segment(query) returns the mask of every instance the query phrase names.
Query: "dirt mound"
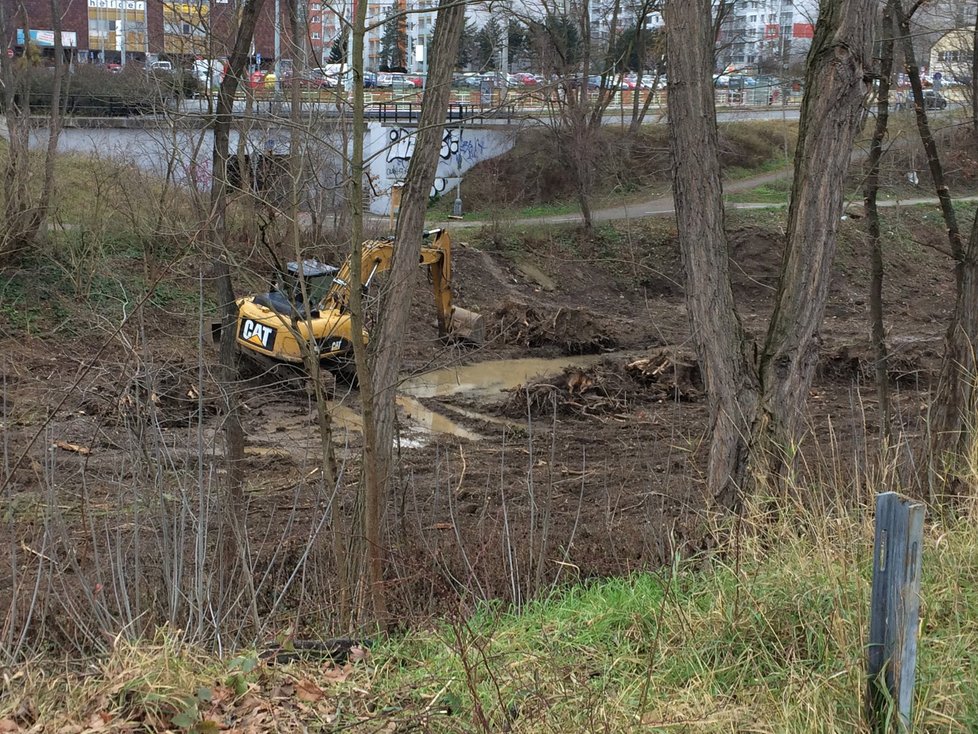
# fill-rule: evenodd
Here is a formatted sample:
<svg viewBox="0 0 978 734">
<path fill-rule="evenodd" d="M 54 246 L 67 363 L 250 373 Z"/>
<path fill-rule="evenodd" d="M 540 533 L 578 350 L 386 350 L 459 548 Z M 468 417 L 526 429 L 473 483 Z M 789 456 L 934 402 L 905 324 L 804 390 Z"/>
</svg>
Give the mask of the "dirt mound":
<svg viewBox="0 0 978 734">
<path fill-rule="evenodd" d="M 781 269 L 781 264 L 784 248 L 784 240 L 776 233 L 756 227 L 744 227 L 728 232 L 728 242 L 730 262 L 730 277 L 735 293 L 742 294 L 751 299 L 770 299 L 776 290 Z"/>
<path fill-rule="evenodd" d="M 528 413 L 535 417 L 545 417 L 553 415 L 586 417 L 603 415 L 622 416 L 634 411 L 637 406 L 666 401 L 696 402 L 702 397 L 703 389 L 698 366 L 692 354 L 672 346 L 654 350 L 648 357 L 626 362 L 607 360 L 588 368 L 571 368 L 556 376 L 539 379 L 515 388 L 502 406 L 502 412 L 509 417 L 525 417 Z"/>
<path fill-rule="evenodd" d="M 573 308 L 549 308 L 512 301 L 506 301 L 487 318 L 487 337 L 498 342 L 518 346 L 532 348 L 555 346 L 565 355 L 593 354 L 616 347 L 618 340 L 610 331 L 609 325 L 603 322 L 594 314 L 586 310 Z"/>
<path fill-rule="evenodd" d="M 895 340 L 889 345 L 890 352 L 887 362 L 887 374 L 891 383 L 896 384 L 918 385 L 929 381 L 938 372 L 941 356 L 942 342 L 937 338 L 917 341 Z M 817 374 L 822 379 L 848 382 L 855 380 L 870 383 L 875 382 L 876 358 L 870 343 L 863 343 L 842 345 L 823 351 L 819 359 Z"/>
</svg>

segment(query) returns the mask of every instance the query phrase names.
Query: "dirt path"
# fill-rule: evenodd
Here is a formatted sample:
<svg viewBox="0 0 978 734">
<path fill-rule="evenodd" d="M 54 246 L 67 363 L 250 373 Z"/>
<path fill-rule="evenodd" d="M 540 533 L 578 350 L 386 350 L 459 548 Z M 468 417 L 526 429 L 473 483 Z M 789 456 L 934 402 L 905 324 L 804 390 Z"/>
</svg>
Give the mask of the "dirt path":
<svg viewBox="0 0 978 734">
<path fill-rule="evenodd" d="M 671 193 L 652 199 L 595 210 L 592 215 L 594 222 L 618 221 L 655 216 L 666 216 L 675 213 L 675 202 Z M 741 193 L 789 177 L 792 168 L 784 168 L 775 171 L 725 183 L 723 189 L 725 194 Z M 555 224 L 581 224 L 581 212 L 567 214 L 526 217 L 505 220 L 509 225 Z M 886 208 L 894 207 L 939 204 L 937 197 L 904 198 L 886 199 L 878 201 L 878 206 Z M 726 203 L 727 208 L 748 210 L 787 206 L 787 200 L 782 203 L 758 202 Z M 432 225 L 454 229 L 482 227 L 486 221 L 465 221 L 453 220 Z M 955 202 L 967 202 L 978 201 L 978 196 L 954 197 Z"/>
</svg>

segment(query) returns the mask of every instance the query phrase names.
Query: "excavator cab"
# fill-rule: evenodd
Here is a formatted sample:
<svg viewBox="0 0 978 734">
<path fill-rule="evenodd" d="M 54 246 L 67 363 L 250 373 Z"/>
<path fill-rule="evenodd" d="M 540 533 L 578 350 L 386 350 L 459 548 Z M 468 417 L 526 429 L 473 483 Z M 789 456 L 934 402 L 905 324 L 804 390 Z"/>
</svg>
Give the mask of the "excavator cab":
<svg viewBox="0 0 978 734">
<path fill-rule="evenodd" d="M 332 285 L 339 268 L 313 259 L 305 259 L 301 263 L 293 261 L 288 263 L 285 272 L 281 272 L 267 293 L 254 295 L 254 303 L 290 318 L 305 318 L 310 315 L 315 318 L 318 314 L 319 305 L 323 300 Z M 307 297 L 310 310 L 307 314 L 303 298 L 302 285 L 304 279 Z"/>
</svg>

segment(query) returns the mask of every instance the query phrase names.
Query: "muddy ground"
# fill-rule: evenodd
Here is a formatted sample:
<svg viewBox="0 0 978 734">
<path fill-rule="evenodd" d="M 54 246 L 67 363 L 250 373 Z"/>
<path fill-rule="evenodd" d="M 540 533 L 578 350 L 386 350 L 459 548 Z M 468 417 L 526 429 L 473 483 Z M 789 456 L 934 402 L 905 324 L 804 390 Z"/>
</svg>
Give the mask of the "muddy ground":
<svg viewBox="0 0 978 734">
<path fill-rule="evenodd" d="M 508 234 L 522 248 L 487 251 L 457 243 L 454 270 L 457 303 L 482 312 L 490 336 L 481 347 L 447 346 L 436 339 L 433 307 L 422 275 L 405 344 L 405 380 L 399 412 L 399 473 L 389 508 L 391 609 L 408 625 L 478 599 L 525 600 L 558 582 L 660 567 L 677 553 L 695 552 L 704 543 L 705 501 L 700 482 L 706 414 L 699 374 L 687 337 L 681 270 L 671 224 L 656 221 L 585 235 Z M 88 644 L 83 618 L 99 617 L 99 625 L 186 623 L 200 579 L 218 565 L 222 540 L 211 518 L 223 481 L 220 402 L 213 384 L 214 353 L 199 349 L 193 296 L 181 305 L 153 308 L 113 337 L 110 323 L 67 324 L 38 336 L 6 335 L 2 361 L 4 460 L 10 479 L 3 491 L 4 523 L 17 542 L 0 566 L 0 591 L 6 604 L 16 578 L 21 597 L 35 587 L 28 571 L 46 567 L 55 574 L 38 591 L 44 603 L 31 619 L 23 603 L 10 618 L 52 643 Z M 325 513 L 331 497 L 318 470 L 322 450 L 315 411 L 304 389 L 264 382 L 243 388 L 248 528 L 259 610 L 273 631 L 289 625 L 322 633 L 335 621 L 334 520 Z M 813 435 L 803 448 L 816 475 L 826 454 L 842 457 L 843 472 L 857 472 L 862 448 L 879 433 L 867 339 L 867 270 L 860 221 L 845 220 L 824 328 L 821 366 L 810 400 Z M 899 432 L 917 432 L 951 303 L 952 269 L 936 248 L 941 230 L 932 214 L 919 213 L 892 223 L 914 235 L 889 251 L 886 292 Z M 762 336 L 779 270 L 780 239 L 770 215 L 743 214 L 730 217 L 732 278 L 747 329 Z M 342 472 L 339 502 L 352 508 L 360 469 L 357 391 L 342 387 L 334 405 L 335 436 Z M 192 269 L 180 287 L 195 293 Z"/>
</svg>

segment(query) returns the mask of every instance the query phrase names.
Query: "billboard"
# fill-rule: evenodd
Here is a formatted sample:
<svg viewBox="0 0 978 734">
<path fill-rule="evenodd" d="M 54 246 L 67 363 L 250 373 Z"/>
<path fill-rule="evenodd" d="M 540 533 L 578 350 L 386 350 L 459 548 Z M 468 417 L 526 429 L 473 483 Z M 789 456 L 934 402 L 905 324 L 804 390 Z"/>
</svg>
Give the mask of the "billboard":
<svg viewBox="0 0 978 734">
<path fill-rule="evenodd" d="M 54 47 L 54 32 L 51 30 L 39 30 L 31 29 L 29 32 L 29 37 L 32 44 L 41 47 Z M 61 36 L 62 46 L 65 48 L 77 48 L 77 36 L 76 32 L 61 31 Z M 16 43 L 19 47 L 24 45 L 24 29 L 17 29 L 17 38 Z"/>
</svg>

